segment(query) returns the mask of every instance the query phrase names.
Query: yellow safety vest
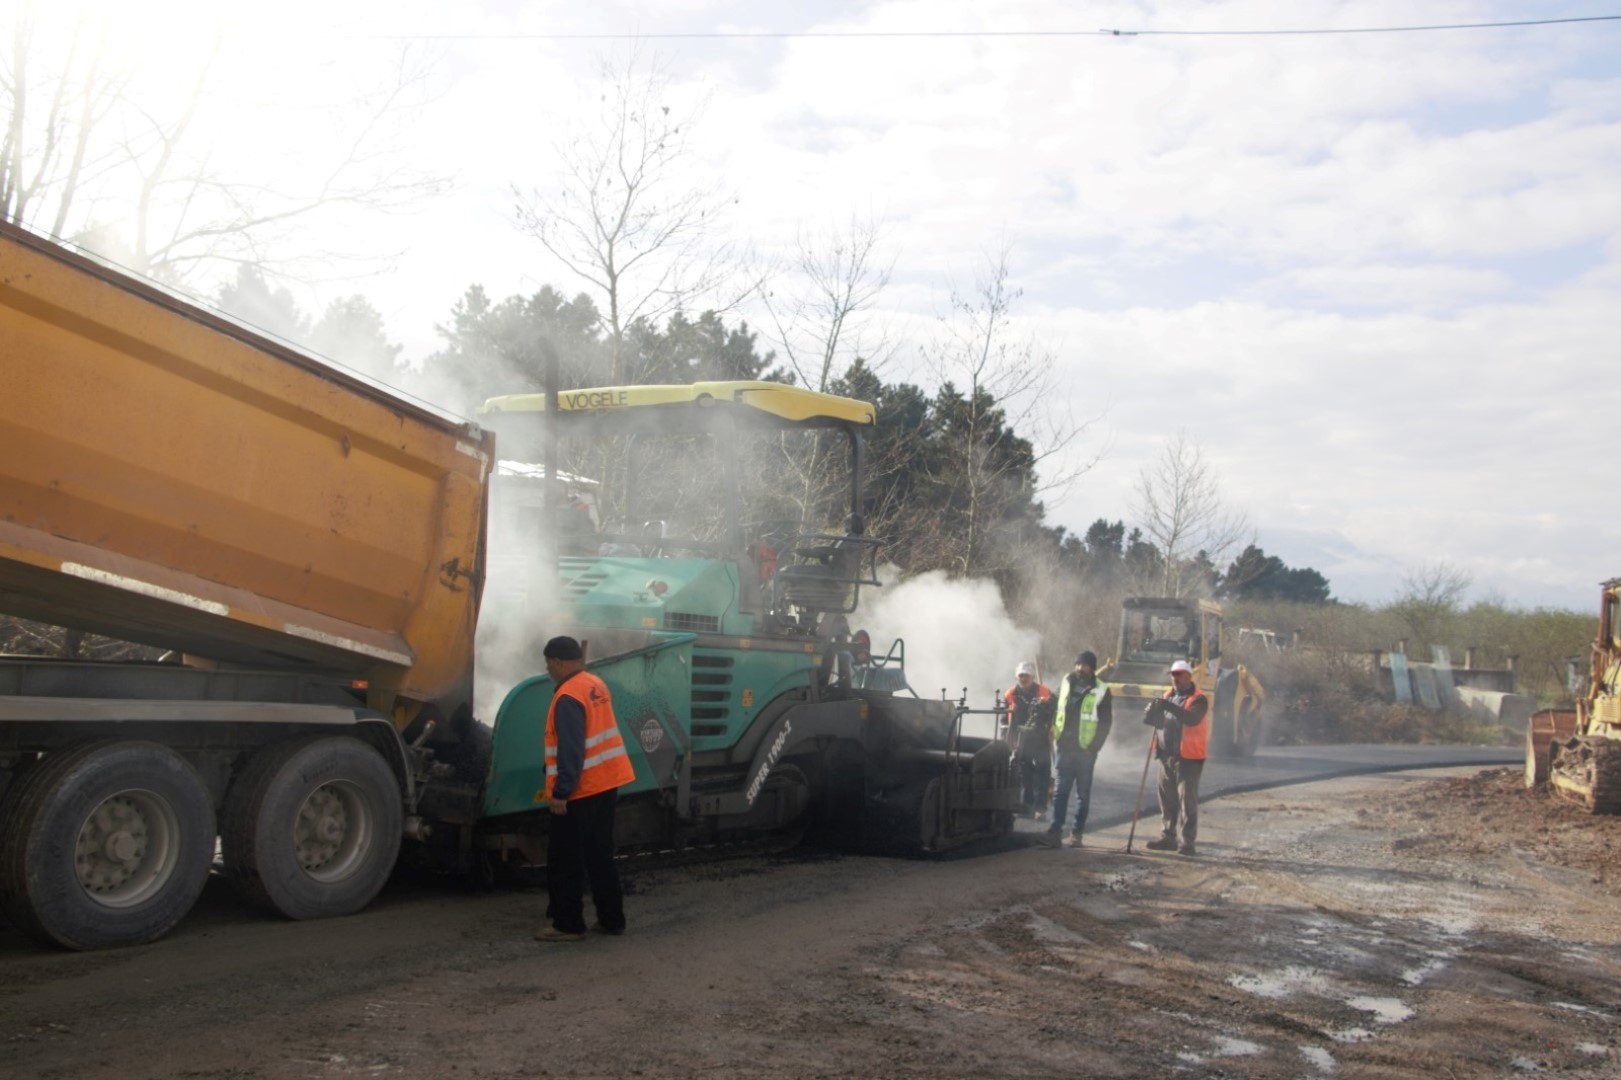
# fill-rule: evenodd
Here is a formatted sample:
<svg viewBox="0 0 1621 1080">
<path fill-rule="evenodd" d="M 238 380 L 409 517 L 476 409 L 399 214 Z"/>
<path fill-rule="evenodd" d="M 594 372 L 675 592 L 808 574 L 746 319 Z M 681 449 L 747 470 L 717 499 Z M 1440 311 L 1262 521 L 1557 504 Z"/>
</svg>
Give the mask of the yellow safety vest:
<svg viewBox="0 0 1621 1080">
<path fill-rule="evenodd" d="M 1083 695 L 1079 706 L 1077 735 L 1080 748 L 1091 751 L 1096 736 L 1098 725 L 1097 708 L 1104 692 L 1108 690 L 1108 684 L 1099 680 Z M 1054 731 L 1056 739 L 1063 732 L 1067 715 L 1067 701 L 1070 695 L 1071 679 L 1066 676 L 1060 683 Z"/>
</svg>

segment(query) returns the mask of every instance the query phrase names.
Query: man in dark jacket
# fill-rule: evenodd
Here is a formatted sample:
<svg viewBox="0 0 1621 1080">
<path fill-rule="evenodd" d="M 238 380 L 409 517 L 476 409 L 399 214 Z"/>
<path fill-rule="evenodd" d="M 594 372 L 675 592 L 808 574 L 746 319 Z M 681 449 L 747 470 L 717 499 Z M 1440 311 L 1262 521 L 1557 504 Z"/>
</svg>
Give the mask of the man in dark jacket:
<svg viewBox="0 0 1621 1080">
<path fill-rule="evenodd" d="M 622 888 L 614 863 L 614 823 L 618 789 L 634 781 L 634 770 L 614 716 L 610 691 L 601 679 L 585 669 L 583 645 L 572 637 L 560 636 L 547 641 L 542 653 L 554 690 L 544 729 L 545 787 L 541 795 L 548 803 L 552 817 L 547 862 L 549 924 L 536 931 L 535 938 L 546 943 L 584 940 L 583 892 L 589 880 L 599 932 L 617 936 L 626 930 Z"/>
<path fill-rule="evenodd" d="M 1069 846 L 1080 847 L 1089 811 L 1090 793 L 1097 758 L 1112 727 L 1112 701 L 1108 685 L 1096 679 L 1096 655 L 1090 651 L 1082 651 L 1076 658 L 1074 670 L 1062 681 L 1057 698 L 1055 729 L 1058 780 L 1052 822 L 1044 841 L 1056 847 L 1062 839 L 1063 825 L 1072 788 L 1076 797 L 1076 814 L 1073 828 L 1067 841 Z"/>
</svg>

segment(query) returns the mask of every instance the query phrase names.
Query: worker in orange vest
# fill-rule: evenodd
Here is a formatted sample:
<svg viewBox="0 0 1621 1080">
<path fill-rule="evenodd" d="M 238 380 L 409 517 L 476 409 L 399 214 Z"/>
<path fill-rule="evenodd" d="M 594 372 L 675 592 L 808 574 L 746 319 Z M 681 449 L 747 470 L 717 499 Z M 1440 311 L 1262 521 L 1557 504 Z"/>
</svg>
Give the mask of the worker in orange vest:
<svg viewBox="0 0 1621 1080">
<path fill-rule="evenodd" d="M 542 649 L 547 671 L 555 686 L 544 735 L 546 777 L 543 794 L 552 813 L 547 862 L 550 924 L 536 931 L 536 940 L 552 942 L 581 940 L 587 935 L 583 912 L 583 888 L 589 879 L 596 916 L 595 930 L 614 936 L 625 932 L 622 888 L 614 864 L 614 821 L 618 788 L 634 781 L 634 771 L 614 716 L 607 684 L 585 670 L 583 647 L 573 637 L 553 637 Z"/>
<path fill-rule="evenodd" d="M 1052 697 L 1050 690 L 1038 680 L 1035 665 L 1029 661 L 1018 664 L 1015 674 L 1016 685 L 1005 692 L 1004 703 L 1008 720 L 1008 739 L 1013 751 L 1013 768 L 1020 785 L 1022 812 L 1041 820 L 1046 817 L 1050 795 L 1052 722 L 1053 718 Z"/>
<path fill-rule="evenodd" d="M 1144 721 L 1158 729 L 1154 737 L 1154 748 L 1160 764 L 1158 795 L 1162 818 L 1162 836 L 1146 844 L 1146 848 L 1161 851 L 1175 850 L 1184 855 L 1194 856 L 1198 822 L 1198 786 L 1206 758 L 1209 700 L 1195 684 L 1190 664 L 1179 659 L 1169 668 L 1173 685 L 1163 698 L 1149 703 Z M 1177 837 L 1179 825 L 1181 832 L 1180 844 Z"/>
</svg>

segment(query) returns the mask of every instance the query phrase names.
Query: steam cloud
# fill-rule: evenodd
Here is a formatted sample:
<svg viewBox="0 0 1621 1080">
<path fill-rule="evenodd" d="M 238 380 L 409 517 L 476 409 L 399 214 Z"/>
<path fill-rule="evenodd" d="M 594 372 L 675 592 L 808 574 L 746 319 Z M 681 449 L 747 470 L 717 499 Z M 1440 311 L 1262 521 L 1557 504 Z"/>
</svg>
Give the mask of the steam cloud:
<svg viewBox="0 0 1621 1080">
<path fill-rule="evenodd" d="M 1040 634 L 1015 624 L 1007 612 L 995 582 L 985 579 L 952 579 L 937 571 L 863 594 L 863 607 L 856 620 L 872 634 L 874 652 L 882 654 L 896 637 L 905 640 L 908 681 L 921 697 L 937 697 L 943 691 L 954 701 L 966 690 L 970 708 L 991 709 L 998 694 L 1013 684 L 1016 665 L 1040 655 Z M 990 736 L 993 720 L 989 715 L 966 716 L 963 729 L 966 734 Z M 1060 673 L 1042 672 L 1045 681 L 1052 686 Z M 880 577 L 887 581 L 896 573 L 888 567 Z"/>
</svg>

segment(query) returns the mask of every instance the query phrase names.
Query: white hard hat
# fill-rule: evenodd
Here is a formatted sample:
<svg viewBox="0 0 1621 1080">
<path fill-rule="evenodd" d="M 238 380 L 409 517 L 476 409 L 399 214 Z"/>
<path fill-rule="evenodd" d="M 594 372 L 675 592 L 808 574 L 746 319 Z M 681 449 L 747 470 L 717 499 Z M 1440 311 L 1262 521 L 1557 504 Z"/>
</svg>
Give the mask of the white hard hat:
<svg viewBox="0 0 1621 1080">
<path fill-rule="evenodd" d="M 1029 675 L 1033 677 L 1036 673 L 1034 664 L 1030 662 L 1022 662 L 1017 666 L 1015 674 L 1018 676 Z"/>
<path fill-rule="evenodd" d="M 1183 672 L 1191 674 L 1192 670 L 1190 666 L 1186 661 L 1178 660 L 1172 664 L 1169 670 L 1173 673 Z"/>
</svg>

